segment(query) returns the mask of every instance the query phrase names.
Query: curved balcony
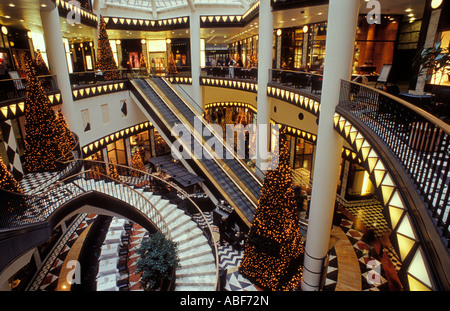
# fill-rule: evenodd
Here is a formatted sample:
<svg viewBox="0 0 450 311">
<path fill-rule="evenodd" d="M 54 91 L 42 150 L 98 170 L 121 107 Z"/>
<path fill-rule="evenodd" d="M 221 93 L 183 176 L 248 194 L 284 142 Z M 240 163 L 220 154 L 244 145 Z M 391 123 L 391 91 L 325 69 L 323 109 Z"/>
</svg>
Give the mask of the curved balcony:
<svg viewBox="0 0 450 311">
<path fill-rule="evenodd" d="M 403 284 L 410 289 L 419 289 L 448 290 L 450 282 L 449 231 L 450 220 L 449 189 L 450 178 L 449 169 L 449 142 L 450 126 L 409 103 L 387 93 L 357 83 L 342 81 L 340 98 L 334 119 L 335 128 L 355 150 L 363 163 L 384 204 L 383 213 L 391 228 L 390 240 L 400 255 L 402 262 L 402 267 L 399 273 Z"/>
</svg>

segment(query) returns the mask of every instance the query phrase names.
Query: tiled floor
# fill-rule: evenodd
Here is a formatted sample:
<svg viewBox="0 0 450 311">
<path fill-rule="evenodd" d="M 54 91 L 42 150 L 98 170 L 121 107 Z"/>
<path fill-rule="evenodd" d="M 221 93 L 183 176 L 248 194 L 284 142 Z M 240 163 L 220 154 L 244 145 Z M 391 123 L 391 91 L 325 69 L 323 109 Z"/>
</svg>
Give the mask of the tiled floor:
<svg viewBox="0 0 450 311">
<path fill-rule="evenodd" d="M 365 242 L 363 231 L 367 230 L 368 227 L 375 230 L 377 238 L 386 234 L 386 223 L 379 215 L 381 211 L 374 208 L 369 211 L 369 206 L 360 208 L 352 207 L 346 210 L 342 210 L 340 227 L 334 227 L 343 234 L 339 237 L 354 252 L 357 272 L 359 276 L 355 283 L 357 290 L 378 291 L 390 290 L 390 285 L 384 268 L 387 264 L 392 265 L 391 274 L 399 269 L 398 258 L 392 248 L 385 247 L 382 253 L 384 257 L 377 255 L 373 247 Z M 46 264 L 48 270 L 42 272 L 36 280 L 33 289 L 50 291 L 56 289 L 60 272 L 70 248 L 83 231 L 95 220 L 96 215 L 85 215 L 84 219 L 75 227 L 67 238 L 63 239 L 64 245 L 57 248 L 55 254 L 51 256 Z M 238 273 L 238 268 L 243 256 L 243 250 L 236 250 L 226 242 L 222 246 L 218 241 L 218 250 L 220 261 L 220 269 L 227 271 L 224 289 L 228 291 L 254 291 L 261 290 Z M 134 223 L 130 240 L 128 264 L 130 291 L 139 291 L 143 290 L 139 282 L 139 274 L 135 273 L 137 256 L 135 251 L 144 237 L 148 236 L 148 231 Z M 330 251 L 327 274 L 323 291 L 330 291 L 339 290 L 340 286 L 348 290 L 352 289 L 342 285 L 344 280 L 337 277 L 343 275 L 341 258 L 336 255 L 340 252 L 334 246 Z M 213 223 L 212 213 L 205 213 L 207 219 L 213 230 L 217 232 L 217 228 Z M 205 221 L 199 215 L 194 215 L 194 219 L 206 230 Z M 373 226 L 374 222 L 378 226 Z"/>
</svg>

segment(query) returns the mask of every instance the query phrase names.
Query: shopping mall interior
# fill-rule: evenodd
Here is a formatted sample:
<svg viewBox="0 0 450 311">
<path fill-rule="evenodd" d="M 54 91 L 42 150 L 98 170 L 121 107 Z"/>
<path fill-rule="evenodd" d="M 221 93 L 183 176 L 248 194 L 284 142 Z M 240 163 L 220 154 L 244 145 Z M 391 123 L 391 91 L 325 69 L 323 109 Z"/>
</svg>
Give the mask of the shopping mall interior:
<svg viewBox="0 0 450 311">
<path fill-rule="evenodd" d="M 450 0 L 1 0 L 0 5 L 0 291 L 204 291 L 219 292 L 318 291 L 327 292 L 350 291 L 450 291 Z"/>
</svg>

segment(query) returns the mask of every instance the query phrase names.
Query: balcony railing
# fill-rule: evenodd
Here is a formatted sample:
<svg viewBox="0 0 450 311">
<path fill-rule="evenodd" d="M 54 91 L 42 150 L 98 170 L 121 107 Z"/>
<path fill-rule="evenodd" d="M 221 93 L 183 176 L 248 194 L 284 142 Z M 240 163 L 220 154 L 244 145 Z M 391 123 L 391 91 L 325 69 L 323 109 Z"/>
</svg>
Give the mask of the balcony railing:
<svg viewBox="0 0 450 311">
<path fill-rule="evenodd" d="M 19 79 L 8 79 L 0 80 L 0 102 L 13 100 L 26 97 L 26 92 L 27 84 L 25 78 L 21 78 Z M 37 77 L 41 83 L 42 86 L 45 92 L 50 92 L 59 91 L 58 86 L 56 78 L 56 75 L 44 75 Z"/>
<path fill-rule="evenodd" d="M 449 171 L 450 163 L 450 126 L 415 106 L 390 94 L 356 83 L 342 80 L 339 106 L 348 111 L 373 131 L 391 151 L 408 175 L 410 179 L 414 184 L 428 209 L 443 239 L 447 241 L 447 248 L 450 237 L 450 219 L 449 215 L 450 205 L 449 197 L 450 193 L 450 175 Z"/>
</svg>

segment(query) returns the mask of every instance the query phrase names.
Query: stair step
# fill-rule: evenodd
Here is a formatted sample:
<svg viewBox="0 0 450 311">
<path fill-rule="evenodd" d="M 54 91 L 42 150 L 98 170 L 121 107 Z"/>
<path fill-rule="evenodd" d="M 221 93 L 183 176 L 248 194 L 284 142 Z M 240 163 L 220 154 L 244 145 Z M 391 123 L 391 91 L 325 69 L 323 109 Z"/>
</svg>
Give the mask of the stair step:
<svg viewBox="0 0 450 311">
<path fill-rule="evenodd" d="M 190 217 L 181 212 L 181 214 L 175 215 L 176 216 L 170 218 L 167 222 L 172 231 L 174 232 L 182 226 L 185 225 L 190 222 L 193 221 Z M 175 214 L 176 213 L 172 213 L 171 216 Z"/>
<path fill-rule="evenodd" d="M 209 269 L 207 268 L 212 269 L 215 271 L 215 260 L 211 259 L 207 261 L 201 261 L 194 263 L 185 263 L 181 262 L 180 265 L 181 263 L 180 273 L 190 274 L 194 274 L 194 272 L 196 276 L 197 274 L 208 270 Z"/>
<path fill-rule="evenodd" d="M 194 221 L 186 223 L 182 226 L 178 226 L 177 228 L 172 228 L 171 231 L 172 235 L 179 238 L 180 234 L 184 234 L 192 230 L 195 230 L 195 228 L 198 228 L 196 223 Z"/>
<path fill-rule="evenodd" d="M 198 252 L 198 248 L 202 246 L 208 246 L 209 248 L 209 245 L 206 239 L 198 241 L 196 238 L 195 243 L 194 243 L 191 241 L 182 244 L 178 249 L 180 257 L 183 256 L 180 254 L 187 252 L 191 255 L 192 251 Z"/>
<path fill-rule="evenodd" d="M 196 231 L 190 231 L 189 230 L 190 234 L 184 234 L 181 232 L 176 236 L 172 236 L 172 239 L 176 242 L 180 244 L 181 244 L 189 240 L 190 240 L 203 236 L 204 238 L 203 232 L 200 230 Z"/>
<path fill-rule="evenodd" d="M 215 283 L 181 283 L 181 282 L 176 284 L 175 291 L 214 291 L 215 289 Z"/>
</svg>

